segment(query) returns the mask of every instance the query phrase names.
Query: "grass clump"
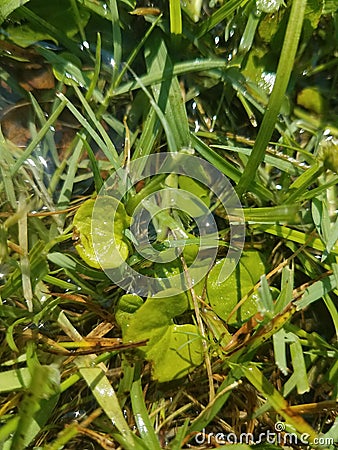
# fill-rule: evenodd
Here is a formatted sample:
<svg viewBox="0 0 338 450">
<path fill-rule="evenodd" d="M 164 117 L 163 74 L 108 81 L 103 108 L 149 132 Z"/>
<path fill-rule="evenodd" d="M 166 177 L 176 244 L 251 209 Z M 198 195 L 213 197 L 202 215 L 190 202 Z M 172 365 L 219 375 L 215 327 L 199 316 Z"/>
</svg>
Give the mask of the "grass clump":
<svg viewBox="0 0 338 450">
<path fill-rule="evenodd" d="M 228 2 L 160 1 L 150 7 L 133 0 L 110 1 L 68 0 L 47 4 L 41 0 L 22 2 L 11 0 L 1 4 L 0 72 L 1 124 L 0 147 L 0 342 L 0 441 L 3 449 L 107 448 L 146 449 L 214 448 L 228 444 L 236 448 L 333 448 L 336 441 L 337 356 L 336 339 L 338 331 L 337 298 L 338 263 L 337 176 L 337 8 L 334 2 L 296 0 L 285 2 L 234 0 Z M 158 295 L 128 291 L 128 277 L 117 283 L 96 262 L 90 222 L 93 200 L 112 193 L 118 209 L 113 231 L 105 233 L 102 216 L 102 248 L 124 246 L 124 261 L 113 261 L 117 268 L 125 263 L 141 276 L 153 277 L 158 287 Z M 208 209 L 217 229 L 218 254 L 205 275 L 184 293 L 176 291 L 175 276 L 186 277 L 204 236 L 184 208 L 193 202 L 197 219 Z M 163 173 L 158 159 L 153 172 L 141 179 L 132 178 L 135 166 L 142 172 L 148 159 L 162 153 L 183 159 L 199 157 L 200 163 L 187 169 L 195 181 L 181 173 Z M 142 205 L 146 205 L 151 252 L 183 252 L 169 263 L 151 260 L 142 248 L 129 217 Z M 236 271 L 227 280 L 219 282 L 219 274 L 230 246 L 232 224 L 241 219 L 245 225 L 243 252 Z M 234 208 L 232 217 L 216 199 L 217 182 L 225 175 L 244 208 Z M 171 193 L 178 209 L 168 202 L 160 212 L 148 199 L 162 191 Z M 120 194 L 116 175 L 129 168 L 134 185 Z M 212 184 L 201 168 L 208 162 L 219 176 Z M 186 192 L 183 203 L 172 192 Z M 275 437 L 270 443 L 268 431 Z"/>
</svg>

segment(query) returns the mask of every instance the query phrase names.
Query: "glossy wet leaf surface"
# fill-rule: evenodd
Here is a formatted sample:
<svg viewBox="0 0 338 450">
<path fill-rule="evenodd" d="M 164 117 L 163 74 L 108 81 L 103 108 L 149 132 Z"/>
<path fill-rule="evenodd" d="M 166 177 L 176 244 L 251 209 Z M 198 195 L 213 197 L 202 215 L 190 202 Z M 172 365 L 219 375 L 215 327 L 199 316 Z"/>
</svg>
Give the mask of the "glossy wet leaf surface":
<svg viewBox="0 0 338 450">
<path fill-rule="evenodd" d="M 334 437 L 336 415 L 337 351 L 334 345 L 338 330 L 337 297 L 337 136 L 337 2 L 333 0 L 234 0 L 138 2 L 134 0 L 58 0 L 50 3 L 42 0 L 0 0 L 0 205 L 0 371 L 0 446 L 16 448 L 120 448 L 137 450 L 215 446 L 215 441 L 198 444 L 195 433 L 232 431 L 229 436 L 270 431 L 281 416 L 287 429 L 315 436 L 313 429 Z M 123 206 L 110 199 L 102 203 L 90 226 L 94 200 L 108 176 L 140 157 L 168 151 L 182 151 L 197 154 L 226 175 L 241 198 L 246 226 L 245 249 L 239 265 L 228 280 L 218 280 L 230 240 L 229 215 L 221 213 L 212 190 L 180 174 L 144 179 L 123 200 L 130 216 L 142 200 L 160 188 L 173 188 L 193 195 L 181 199 L 170 197 L 177 207 L 157 213 L 147 232 L 155 250 L 172 250 L 174 260 L 164 264 L 150 261 L 137 251 L 137 239 Z M 218 227 L 220 245 L 209 275 L 185 295 L 172 291 L 173 277 L 191 266 L 203 239 L 185 210 L 187 202 L 198 219 L 210 208 Z M 128 295 L 101 270 L 98 254 L 105 269 L 124 261 L 162 287 L 161 297 Z M 48 382 L 60 375 L 60 396 L 57 383 L 50 392 Z M 197 175 L 198 166 L 184 167 L 186 175 Z M 264 442 L 260 447 L 280 449 L 286 446 Z M 258 281 L 261 285 L 233 312 L 241 299 L 246 298 Z M 252 445 L 239 444 L 229 448 L 253 449 Z M 117 342 L 110 350 L 102 343 Z M 93 229 L 99 237 L 94 247 Z M 113 227 L 102 226 L 111 219 Z M 115 219 L 107 213 L 116 210 Z"/>
<path fill-rule="evenodd" d="M 229 261 L 225 259 L 217 262 L 210 272 L 207 279 L 207 293 L 211 306 L 221 319 L 231 324 L 235 323 L 239 324 L 253 315 L 258 311 L 258 293 L 251 294 L 240 309 L 229 319 L 230 314 L 237 304 L 254 286 L 259 280 L 261 275 L 265 273 L 266 268 L 261 253 L 252 250 L 244 252 L 234 272 L 224 281 L 222 281 L 222 268 L 224 264 L 228 264 Z"/>
<path fill-rule="evenodd" d="M 125 210 L 123 205 L 113 198 L 108 196 L 104 198 L 100 198 L 100 200 L 95 208 L 95 213 L 93 216 L 95 200 L 91 199 L 84 202 L 75 214 L 73 222 L 74 230 L 75 248 L 83 260 L 92 267 L 99 268 L 114 268 L 119 263 L 118 254 L 123 260 L 127 259 L 129 252 L 129 247 L 124 235 L 124 230 L 130 225 L 130 219 Z M 110 219 L 113 225 L 110 228 L 105 225 Z M 93 243 L 93 227 L 95 230 L 95 247 Z M 99 261 L 97 255 L 100 255 Z"/>
</svg>

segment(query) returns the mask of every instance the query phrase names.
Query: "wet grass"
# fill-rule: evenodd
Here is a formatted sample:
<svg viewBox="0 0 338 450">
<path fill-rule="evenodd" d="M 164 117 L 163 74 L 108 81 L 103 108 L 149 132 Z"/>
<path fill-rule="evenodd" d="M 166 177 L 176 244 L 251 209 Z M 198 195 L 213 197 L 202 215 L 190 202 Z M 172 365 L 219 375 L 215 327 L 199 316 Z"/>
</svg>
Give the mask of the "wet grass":
<svg viewBox="0 0 338 450">
<path fill-rule="evenodd" d="M 236 0 L 228 2 L 158 2 L 150 7 L 131 0 L 102 2 L 61 0 L 55 4 L 32 0 L 23 5 L 13 0 L 1 4 L 0 77 L 1 134 L 0 139 L 0 424 L 0 442 L 3 449 L 42 448 L 46 449 L 101 448 L 147 449 L 214 448 L 231 443 L 233 448 L 333 448 L 337 435 L 336 405 L 338 368 L 337 359 L 338 208 L 337 9 L 334 1 L 257 2 Z M 203 158 L 230 180 L 243 206 L 245 237 L 241 271 L 211 296 L 214 268 L 200 286 L 190 290 L 184 311 L 168 313 L 163 300 L 154 314 L 141 312 L 149 299 L 137 310 L 121 288 L 76 249 L 83 239 L 73 222 L 75 213 L 91 198 L 95 198 L 109 176 L 142 156 L 182 151 Z M 143 352 L 147 335 L 154 340 L 152 331 L 142 325 L 150 319 L 164 321 L 164 334 L 181 325 L 189 341 L 173 349 L 181 356 L 198 339 L 202 363 L 195 364 L 187 357 L 188 369 L 182 378 L 175 375 L 175 356 L 150 357 L 151 348 Z M 217 261 L 226 255 L 231 221 L 227 212 L 211 200 L 210 189 L 187 184 L 213 211 L 220 239 Z M 129 214 L 154 189 L 184 186 L 160 174 L 140 184 L 122 200 Z M 120 239 L 128 242 L 130 265 L 139 269 L 162 273 L 138 254 L 129 228 Z M 192 248 L 198 239 L 193 223 L 174 213 L 163 218 L 187 233 L 185 240 Z M 132 335 L 126 323 L 139 332 L 139 339 L 122 339 Z M 153 352 L 166 355 L 154 342 Z M 268 441 L 268 432 L 276 434 L 274 443 Z M 158 238 L 158 249 L 169 243 Z M 227 306 L 236 297 L 237 307 Z M 185 271 L 187 264 L 183 257 L 181 269 Z"/>
</svg>

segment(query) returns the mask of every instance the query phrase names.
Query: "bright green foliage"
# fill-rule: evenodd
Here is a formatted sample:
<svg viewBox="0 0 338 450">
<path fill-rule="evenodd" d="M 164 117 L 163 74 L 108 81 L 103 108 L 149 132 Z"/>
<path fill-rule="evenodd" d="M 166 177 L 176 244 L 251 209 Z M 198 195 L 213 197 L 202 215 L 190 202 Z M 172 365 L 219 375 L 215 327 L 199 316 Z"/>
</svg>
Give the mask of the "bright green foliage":
<svg viewBox="0 0 338 450">
<path fill-rule="evenodd" d="M 112 197 L 107 196 L 100 197 L 98 201 L 91 199 L 84 202 L 75 214 L 73 223 L 76 242 L 76 248 L 81 258 L 91 266 L 97 268 L 113 268 L 120 264 L 120 259 L 124 260 L 128 257 L 129 251 L 128 243 L 125 240 L 123 231 L 130 225 L 130 220 L 125 211 L 123 204 Z M 93 229 L 95 234 L 95 246 L 93 243 Z M 106 226 L 106 221 L 111 221 L 111 226 Z M 100 255 L 99 261 L 97 255 Z M 95 201 L 96 205 L 94 210 Z"/>
<path fill-rule="evenodd" d="M 27 448 L 123 448 L 127 450 L 151 450 L 196 447 L 195 434 L 204 430 L 260 433 L 283 418 L 287 431 L 337 438 L 335 415 L 338 380 L 337 350 L 334 345 L 338 330 L 338 263 L 337 60 L 338 28 L 336 0 L 157 0 L 149 9 L 136 0 L 20 0 L 0 0 L 0 123 L 0 445 L 5 450 Z M 162 152 L 197 154 L 225 175 L 240 195 L 246 224 L 245 249 L 237 267 L 227 280 L 222 280 L 222 268 L 230 240 L 229 213 L 220 207 L 211 188 L 179 174 L 149 176 L 130 190 L 121 202 L 108 197 L 95 204 L 105 180 L 121 168 L 128 169 L 136 158 Z M 198 219 L 209 209 L 218 226 L 218 253 L 208 276 L 184 294 L 172 290 L 172 277 L 190 267 L 203 240 L 186 208 L 187 203 Z M 124 293 L 101 269 L 117 267 L 125 261 L 139 273 L 155 278 L 163 292 L 147 299 Z M 152 218 L 147 235 L 156 251 L 172 250 L 174 260 L 164 264 L 147 260 L 147 253 L 136 252 L 137 241 L 129 218 L 143 202 Z M 164 188 L 168 202 L 161 211 L 146 198 Z M 286 448 L 277 444 L 223 446 L 231 449 Z M 110 228 L 104 226 L 110 211 L 115 211 Z M 197 174 L 197 167 L 184 167 L 187 175 Z M 172 189 L 193 194 L 178 198 Z M 45 78 L 53 87 L 44 89 Z M 28 92 L 30 80 L 37 86 Z M 331 441 L 325 448 L 334 449 Z"/>
<path fill-rule="evenodd" d="M 338 172 L 338 143 L 337 139 L 331 139 L 326 139 L 321 142 L 319 148 L 319 153 L 318 157 L 323 163 L 326 168 L 336 173 Z"/>
<path fill-rule="evenodd" d="M 1 0 L 0 3 L 0 24 L 5 20 L 7 16 L 20 6 L 21 6 L 31 0 Z"/>
<path fill-rule="evenodd" d="M 19 409 L 19 419 L 16 431 L 11 439 L 11 444 L 10 448 L 13 450 L 22 450 L 26 448 L 41 429 L 49 418 L 58 400 L 59 396 L 60 374 L 58 368 L 52 365 L 41 366 L 37 365 L 31 375 L 31 382 L 25 393 Z"/>
<path fill-rule="evenodd" d="M 22 8 L 15 13 L 20 17 L 29 17 L 34 23 L 28 23 L 19 27 L 15 25 L 7 27 L 7 31 L 11 40 L 22 47 L 26 47 L 38 41 L 47 40 L 53 40 L 57 44 L 59 36 L 55 34 L 54 30 L 61 31 L 68 38 L 74 36 L 79 30 L 79 23 L 83 28 L 87 23 L 90 16 L 88 12 L 81 8 L 78 15 L 76 15 L 71 3 L 67 0 L 57 0 L 58 8 L 53 9 L 52 27 L 50 23 L 51 16 L 50 5 L 43 0 L 30 0 L 29 9 Z M 20 6 L 25 2 L 20 1 Z M 40 26 L 36 27 L 38 21 Z"/>
<path fill-rule="evenodd" d="M 137 342 L 141 340 L 148 340 L 147 346 L 139 348 L 138 352 L 152 364 L 152 377 L 160 382 L 165 382 L 184 377 L 195 367 L 203 362 L 201 339 L 196 326 L 191 324 L 178 325 L 174 323 L 174 318 L 184 313 L 188 307 L 188 298 L 183 292 L 173 296 L 172 290 L 161 292 L 162 296 L 167 292 L 170 297 L 150 297 L 143 304 L 141 299 L 134 295 L 125 295 L 119 300 L 116 317 L 122 329 L 123 338 L 124 342 Z"/>
<path fill-rule="evenodd" d="M 196 196 L 208 207 L 210 206 L 210 192 L 208 188 L 201 183 L 189 177 L 182 175 L 178 177 L 178 184 L 180 188 L 195 195 Z M 195 216 L 198 217 L 198 215 Z"/>
<path fill-rule="evenodd" d="M 257 293 L 252 293 L 244 303 L 242 307 L 229 319 L 230 314 L 240 300 L 251 291 L 254 286 L 259 280 L 262 274 L 264 274 L 266 269 L 263 259 L 262 254 L 257 251 L 246 251 L 243 254 L 234 272 L 224 281 L 222 281 L 222 268 L 231 262 L 227 259 L 221 260 L 217 262 L 210 272 L 207 279 L 207 294 L 211 305 L 216 313 L 224 320 L 232 324 L 237 323 L 241 323 L 256 313 L 258 309 L 258 297 Z"/>
</svg>

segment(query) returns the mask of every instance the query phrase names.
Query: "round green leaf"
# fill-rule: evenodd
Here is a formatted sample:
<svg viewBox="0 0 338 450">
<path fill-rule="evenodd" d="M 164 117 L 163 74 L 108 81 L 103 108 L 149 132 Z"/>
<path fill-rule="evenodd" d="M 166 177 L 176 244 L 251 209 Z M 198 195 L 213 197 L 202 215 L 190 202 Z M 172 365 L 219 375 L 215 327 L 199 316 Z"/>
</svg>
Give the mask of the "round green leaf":
<svg viewBox="0 0 338 450">
<path fill-rule="evenodd" d="M 246 295 L 259 280 L 261 275 L 265 273 L 265 266 L 261 254 L 257 251 L 246 251 L 243 254 L 236 268 L 230 276 L 224 282 L 220 281 L 223 264 L 230 263 L 226 258 L 217 262 L 209 274 L 207 280 L 207 293 L 210 304 L 219 317 L 231 324 L 240 324 L 258 311 L 258 294 L 252 293 L 240 309 L 228 320 L 229 315 L 238 302 Z"/>
<path fill-rule="evenodd" d="M 122 203 L 110 196 L 100 197 L 100 201 L 95 206 L 95 213 L 93 216 L 93 211 L 96 200 L 90 199 L 83 203 L 76 213 L 73 220 L 74 230 L 74 235 L 77 240 L 75 247 L 82 259 L 89 265 L 96 268 L 115 268 L 119 262 L 118 253 L 122 259 L 126 260 L 129 254 L 129 247 L 124 235 L 124 231 L 130 224 L 130 218 L 127 214 Z M 103 224 L 110 212 L 114 215 L 113 227 L 109 228 Z M 92 228 L 95 228 L 95 250 L 93 245 L 92 233 Z M 100 254 L 100 264 L 97 259 L 97 254 Z"/>
</svg>

